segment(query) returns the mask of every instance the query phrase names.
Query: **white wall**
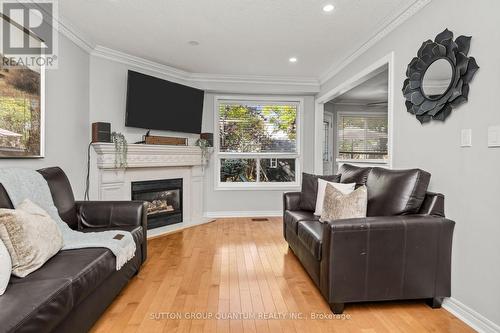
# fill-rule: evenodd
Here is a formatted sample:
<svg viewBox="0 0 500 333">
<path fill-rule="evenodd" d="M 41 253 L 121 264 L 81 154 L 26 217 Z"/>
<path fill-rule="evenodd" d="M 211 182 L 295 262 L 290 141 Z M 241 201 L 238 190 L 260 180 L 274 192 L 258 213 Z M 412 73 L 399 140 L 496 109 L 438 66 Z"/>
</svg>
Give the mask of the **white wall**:
<svg viewBox="0 0 500 333">
<path fill-rule="evenodd" d="M 60 34 L 59 39 L 59 68 L 46 70 L 45 138 L 45 158 L 37 159 L 24 159 L 0 160 L 0 167 L 20 167 L 36 169 L 52 166 L 60 166 L 67 174 L 71 182 L 76 199 L 83 199 L 85 179 L 87 146 L 89 141 L 89 118 L 88 114 L 89 96 L 89 55 L 84 51 Z"/>
<path fill-rule="evenodd" d="M 391 51 L 395 51 L 394 160 L 394 168 L 420 167 L 432 173 L 431 190 L 443 192 L 446 196 L 446 215 L 456 221 L 453 250 L 452 297 L 500 325 L 500 265 L 498 261 L 500 254 L 500 220 L 498 206 L 500 195 L 500 150 L 487 148 L 487 126 L 500 124 L 500 113 L 496 101 L 500 87 L 500 65 L 498 54 L 500 50 L 500 30 L 498 26 L 499 0 L 466 1 L 446 0 L 433 0 L 430 4 L 354 61 L 337 75 L 322 86 L 320 96 L 349 79 Z M 413 116 L 407 113 L 401 91 L 407 65 L 415 55 L 423 41 L 430 39 L 446 28 L 452 30 L 456 37 L 463 34 L 472 36 L 470 55 L 474 56 L 481 68 L 472 82 L 468 103 L 453 111 L 451 115 L 444 123 L 434 122 L 422 126 Z M 471 128 L 473 133 L 473 147 L 460 149 L 460 131 L 464 128 Z"/>
</svg>

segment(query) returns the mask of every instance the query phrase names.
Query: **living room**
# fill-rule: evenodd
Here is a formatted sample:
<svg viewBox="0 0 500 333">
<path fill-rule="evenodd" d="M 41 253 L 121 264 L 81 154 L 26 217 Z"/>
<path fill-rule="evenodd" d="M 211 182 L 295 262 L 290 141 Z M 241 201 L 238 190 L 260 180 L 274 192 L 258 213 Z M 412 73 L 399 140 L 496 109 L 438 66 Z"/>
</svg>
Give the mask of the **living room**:
<svg viewBox="0 0 500 333">
<path fill-rule="evenodd" d="M 1 2 L 0 141 L 0 332 L 242 331 L 381 332 L 391 331 L 468 332 L 500 332 L 500 266 L 487 263 L 500 255 L 497 200 L 500 196 L 500 177 L 495 176 L 500 160 L 500 116 L 491 100 L 500 86 L 496 40 L 500 41 L 497 16 L 500 6 L 497 1 L 410 0 L 308 1 L 148 1 L 17 1 Z"/>
</svg>

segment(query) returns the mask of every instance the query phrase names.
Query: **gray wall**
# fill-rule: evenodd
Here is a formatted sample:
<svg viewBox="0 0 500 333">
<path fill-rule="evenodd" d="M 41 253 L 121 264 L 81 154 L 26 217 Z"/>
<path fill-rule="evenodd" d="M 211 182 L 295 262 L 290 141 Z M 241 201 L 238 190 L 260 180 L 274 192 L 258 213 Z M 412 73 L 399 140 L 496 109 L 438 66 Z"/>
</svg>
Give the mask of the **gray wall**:
<svg viewBox="0 0 500 333">
<path fill-rule="evenodd" d="M 497 261 L 500 256 L 500 229 L 498 204 L 500 197 L 500 177 L 498 172 L 500 164 L 500 150 L 487 148 L 487 126 L 500 124 L 500 113 L 495 103 L 500 89 L 500 65 L 498 53 L 500 49 L 500 30 L 498 26 L 499 0 L 466 1 L 446 0 L 434 0 L 426 7 L 353 62 L 347 68 L 323 85 L 321 95 L 347 80 L 390 52 L 395 52 L 394 161 L 394 168 L 420 167 L 432 173 L 431 190 L 443 192 L 446 196 L 446 215 L 456 221 L 453 252 L 452 297 L 500 325 L 500 266 Z M 470 54 L 476 58 L 481 68 L 472 82 L 468 103 L 455 110 L 444 123 L 434 122 L 421 126 L 414 116 L 407 113 L 401 91 L 407 65 L 415 55 L 422 42 L 433 37 L 447 27 L 457 35 L 469 35 L 473 36 Z M 471 148 L 460 148 L 460 131 L 464 128 L 472 128 L 473 135 Z"/>
<path fill-rule="evenodd" d="M 89 98 L 89 55 L 65 37 L 59 34 L 59 69 L 46 70 L 45 139 L 45 158 L 39 159 L 30 159 L 0 160 L 0 167 L 21 167 L 35 169 L 52 166 L 60 166 L 67 174 L 72 184 L 73 190 L 77 199 L 83 198 L 85 180 L 87 147 L 89 140 L 89 118 L 88 114 Z"/>
</svg>

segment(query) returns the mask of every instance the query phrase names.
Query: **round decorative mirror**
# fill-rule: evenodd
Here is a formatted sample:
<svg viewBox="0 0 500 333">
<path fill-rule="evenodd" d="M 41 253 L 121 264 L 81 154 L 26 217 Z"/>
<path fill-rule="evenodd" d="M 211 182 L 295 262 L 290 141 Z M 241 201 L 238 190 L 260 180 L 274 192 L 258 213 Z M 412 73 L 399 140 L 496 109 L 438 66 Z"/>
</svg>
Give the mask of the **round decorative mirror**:
<svg viewBox="0 0 500 333">
<path fill-rule="evenodd" d="M 440 58 L 433 62 L 427 69 L 424 74 L 423 80 L 421 85 L 422 91 L 425 97 L 431 100 L 437 100 L 447 92 L 453 80 L 454 73 L 452 65 L 448 60 L 444 58 Z"/>
<path fill-rule="evenodd" d="M 454 40 L 452 31 L 445 29 L 442 33 L 438 34 L 434 41 L 430 40 L 425 41 L 417 52 L 417 57 L 413 58 L 408 66 L 402 91 L 405 98 L 407 111 L 412 114 L 422 123 L 428 122 L 432 119 L 443 121 L 451 114 L 452 109 L 468 100 L 469 84 L 479 68 L 474 58 L 467 56 L 469 52 L 471 37 L 460 36 Z"/>
</svg>

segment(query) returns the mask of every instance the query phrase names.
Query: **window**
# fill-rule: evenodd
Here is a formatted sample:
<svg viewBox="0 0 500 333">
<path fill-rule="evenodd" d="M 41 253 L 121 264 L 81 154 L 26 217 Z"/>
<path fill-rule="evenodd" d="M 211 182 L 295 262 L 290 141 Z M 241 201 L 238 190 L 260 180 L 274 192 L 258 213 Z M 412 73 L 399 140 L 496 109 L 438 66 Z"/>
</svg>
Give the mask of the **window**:
<svg viewBox="0 0 500 333">
<path fill-rule="evenodd" d="M 216 120 L 218 128 L 216 150 L 216 173 L 218 188 L 247 188 L 251 187 L 268 188 L 297 186 L 300 160 L 299 149 L 299 117 L 301 105 L 301 101 L 269 100 L 254 101 L 248 100 L 233 100 L 217 98 L 217 116 Z"/>
<path fill-rule="evenodd" d="M 387 114 L 382 113 L 374 114 L 355 114 L 339 113 L 337 127 L 337 136 L 338 148 L 337 161 L 358 161 L 387 162 L 388 158 L 388 119 Z"/>
</svg>

